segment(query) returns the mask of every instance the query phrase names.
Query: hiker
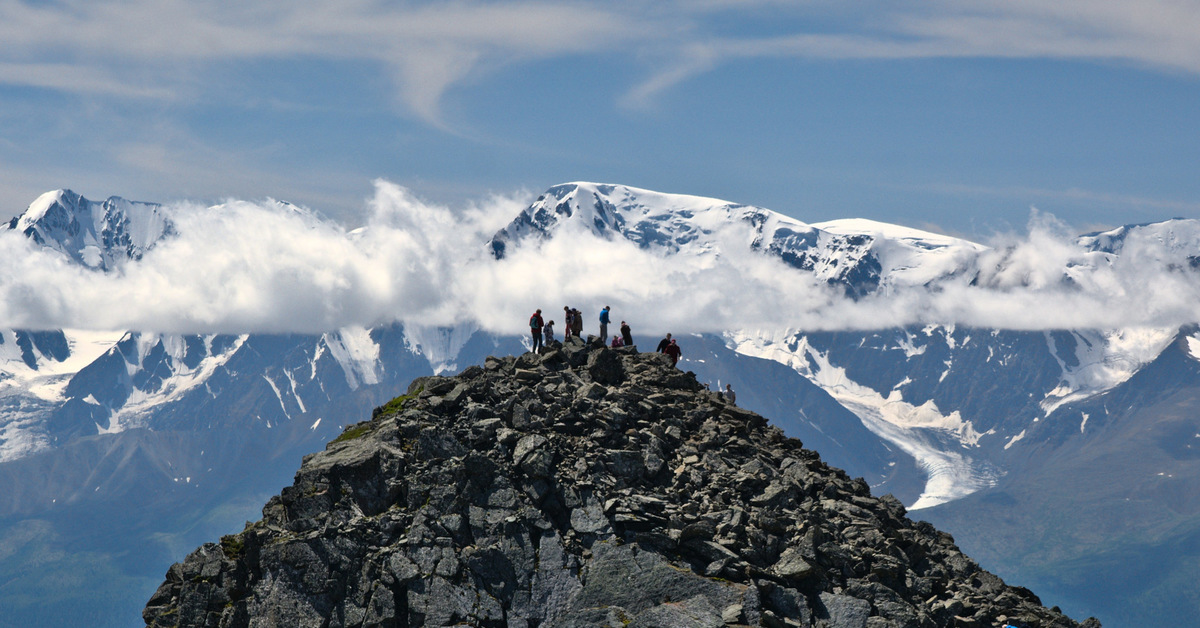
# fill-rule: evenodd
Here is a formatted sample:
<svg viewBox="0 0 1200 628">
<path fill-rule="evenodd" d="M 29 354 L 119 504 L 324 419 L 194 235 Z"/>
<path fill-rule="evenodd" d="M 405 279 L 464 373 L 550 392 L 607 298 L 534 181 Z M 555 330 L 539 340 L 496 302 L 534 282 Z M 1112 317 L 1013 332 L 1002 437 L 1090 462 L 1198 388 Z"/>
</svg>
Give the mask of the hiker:
<svg viewBox="0 0 1200 628">
<path fill-rule="evenodd" d="M 543 345 L 542 341 L 543 335 L 543 329 L 544 323 L 541 310 L 537 309 L 530 319 L 530 331 L 532 338 L 532 347 L 531 351 L 536 353 Z"/>
<path fill-rule="evenodd" d="M 675 367 L 682 354 L 681 350 L 673 338 L 668 345 L 663 349 L 663 353 L 667 354 L 671 359 L 672 366 Z"/>
<path fill-rule="evenodd" d="M 551 321 L 547 322 L 543 329 L 544 345 L 547 346 L 554 341 L 553 333 L 553 329 L 554 321 L 550 320 Z"/>
<path fill-rule="evenodd" d="M 663 353 L 665 352 L 666 347 L 670 345 L 672 341 L 672 333 L 667 333 L 664 339 L 661 340 L 656 349 L 656 352 Z"/>
<path fill-rule="evenodd" d="M 572 309 L 572 317 L 571 326 L 573 335 L 577 338 L 582 339 L 582 332 L 583 326 L 582 313 L 577 309 Z"/>
<path fill-rule="evenodd" d="M 564 342 L 566 342 L 570 337 L 573 330 L 573 316 L 572 309 L 568 306 L 564 306 Z"/>
<path fill-rule="evenodd" d="M 624 345 L 623 339 L 620 336 L 614 335 L 611 342 L 611 348 L 623 347 Z"/>
<path fill-rule="evenodd" d="M 601 311 L 599 315 L 600 329 L 600 333 L 599 335 L 602 340 L 608 337 L 607 332 L 610 319 L 609 317 L 610 313 L 610 306 L 606 305 Z"/>
<path fill-rule="evenodd" d="M 736 405 L 736 395 L 731 386 L 731 385 L 727 383 L 725 389 L 724 394 L 726 401 L 730 404 Z"/>
<path fill-rule="evenodd" d="M 633 346 L 634 344 L 631 333 L 630 326 L 625 321 L 621 321 L 620 330 L 624 346 Z"/>
</svg>

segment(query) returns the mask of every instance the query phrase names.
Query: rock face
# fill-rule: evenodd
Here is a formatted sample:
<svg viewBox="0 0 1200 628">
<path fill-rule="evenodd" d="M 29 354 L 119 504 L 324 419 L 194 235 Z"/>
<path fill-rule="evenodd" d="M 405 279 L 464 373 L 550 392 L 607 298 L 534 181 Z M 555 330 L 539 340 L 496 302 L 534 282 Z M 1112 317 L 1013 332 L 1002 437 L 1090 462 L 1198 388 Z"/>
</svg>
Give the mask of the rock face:
<svg viewBox="0 0 1200 628">
<path fill-rule="evenodd" d="M 725 403 L 659 354 L 637 354 L 636 348 L 612 349 L 577 342 L 514 358 L 492 358 L 453 377 L 420 378 L 400 397 L 305 460 L 293 484 L 266 504 L 262 520 L 197 550 L 172 568 L 144 611 L 147 626 L 271 626 L 310 627 L 471 625 L 522 628 L 605 626 L 657 627 L 786 626 L 849 628 L 976 626 L 1070 627 L 1081 625 L 1041 603 L 1035 595 L 982 570 L 928 523 L 912 523 L 894 497 L 872 498 L 865 483 L 829 466 L 757 415 Z"/>
</svg>

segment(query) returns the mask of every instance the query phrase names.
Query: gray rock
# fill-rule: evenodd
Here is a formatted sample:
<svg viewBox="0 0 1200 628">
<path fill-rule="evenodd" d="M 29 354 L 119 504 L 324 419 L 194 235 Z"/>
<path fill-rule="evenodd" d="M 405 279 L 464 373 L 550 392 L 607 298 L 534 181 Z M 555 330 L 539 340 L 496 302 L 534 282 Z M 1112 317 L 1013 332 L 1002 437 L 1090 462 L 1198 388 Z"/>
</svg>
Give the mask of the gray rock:
<svg viewBox="0 0 1200 628">
<path fill-rule="evenodd" d="M 1073 628 L 1079 625 L 1022 589 L 1009 587 L 958 551 L 952 539 L 927 524 L 911 522 L 894 498 L 871 498 L 867 485 L 829 467 L 753 413 L 726 405 L 704 391 L 693 375 L 675 370 L 659 356 L 574 342 L 536 354 L 488 359 L 482 368 L 469 366 L 460 376 L 419 378 L 408 388 L 414 395 L 399 413 L 380 414 L 345 437 L 305 459 L 292 484 L 266 503 L 262 520 L 196 551 L 170 569 L 142 615 L 149 627 L 472 625 L 513 627 L 760 625 L 839 628 L 998 624 L 1001 617 L 1028 625 Z"/>
<path fill-rule="evenodd" d="M 821 615 L 827 619 L 829 628 L 865 628 L 871 611 L 871 604 L 865 600 L 847 596 L 823 592 L 819 596 L 823 609 Z"/>
</svg>

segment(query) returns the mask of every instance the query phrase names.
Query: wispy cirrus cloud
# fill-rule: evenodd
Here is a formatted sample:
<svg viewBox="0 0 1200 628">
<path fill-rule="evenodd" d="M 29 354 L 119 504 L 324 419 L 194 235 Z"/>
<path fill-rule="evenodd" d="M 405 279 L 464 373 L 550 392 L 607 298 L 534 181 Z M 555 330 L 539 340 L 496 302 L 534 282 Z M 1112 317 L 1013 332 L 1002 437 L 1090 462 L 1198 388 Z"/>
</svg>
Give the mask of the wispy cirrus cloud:
<svg viewBox="0 0 1200 628">
<path fill-rule="evenodd" d="M 266 59 L 347 59 L 375 63 L 389 70 L 396 82 L 397 98 L 412 114 L 440 126 L 439 102 L 446 90 L 477 72 L 529 60 L 601 50 L 648 34 L 636 21 L 595 4 L 541 2 L 495 3 L 473 2 L 435 3 L 394 3 L 360 0 L 345 2 L 306 0 L 284 3 L 184 2 L 177 0 L 134 0 L 112 3 L 83 2 L 31 3 L 20 0 L 3 0 L 0 9 L 0 82 L 85 93 L 155 98 L 174 98 L 187 83 L 180 77 L 209 63 Z"/>
<path fill-rule="evenodd" d="M 193 72 L 213 63 L 277 59 L 342 59 L 378 64 L 394 80 L 397 101 L 411 114 L 445 129 L 440 102 L 447 91 L 477 76 L 534 61 L 576 55 L 621 55 L 630 60 L 631 76 L 643 76 L 618 100 L 627 105 L 644 104 L 683 81 L 733 60 L 761 58 L 834 59 L 892 59 L 954 57 L 1070 58 L 1128 62 L 1165 70 L 1200 73 L 1200 4 L 1193 0 L 1099 1 L 1075 0 L 1047 3 L 1026 0 L 969 2 L 954 0 L 912 4 L 883 1 L 850 4 L 824 2 L 722 1 L 657 5 L 552 0 L 508 3 L 469 1 L 447 3 L 307 0 L 284 3 L 185 2 L 181 0 L 132 0 L 100 3 L 75 0 L 51 3 L 0 0 L 0 83 L 129 98 L 169 99 L 192 89 Z M 725 22 L 735 13 L 739 19 L 771 21 L 770 35 L 730 34 Z"/>
<path fill-rule="evenodd" d="M 772 0 L 704 3 L 700 10 L 709 15 L 709 29 L 700 29 L 648 78 L 629 92 L 627 102 L 647 102 L 658 92 L 724 62 L 766 58 L 825 60 L 845 59 L 1024 58 L 1066 59 L 1129 63 L 1164 71 L 1200 74 L 1200 2 L 1193 0 L 1149 0 L 1141 3 L 1124 0 L 1065 0 L 1060 2 L 943 0 L 926 3 L 898 3 L 883 1 L 835 5 L 820 1 L 784 6 Z M 772 36 L 742 36 L 721 34 L 719 15 L 750 9 L 769 12 L 776 23 Z"/>
</svg>

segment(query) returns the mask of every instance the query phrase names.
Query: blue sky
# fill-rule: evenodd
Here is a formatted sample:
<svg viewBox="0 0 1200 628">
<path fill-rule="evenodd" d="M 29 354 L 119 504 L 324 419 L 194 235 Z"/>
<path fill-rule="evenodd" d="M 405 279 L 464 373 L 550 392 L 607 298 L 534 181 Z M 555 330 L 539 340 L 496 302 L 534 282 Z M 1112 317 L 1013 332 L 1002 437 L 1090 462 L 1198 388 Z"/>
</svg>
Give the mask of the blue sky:
<svg viewBox="0 0 1200 628">
<path fill-rule="evenodd" d="M 495 193 L 536 192 L 565 180 L 605 181 L 761 205 L 809 222 L 859 216 L 975 237 L 1024 228 L 1033 206 L 1080 230 L 1180 216 L 1200 218 L 1200 1 L 1141 0 L 862 2 L 774 1 L 435 3 L 305 0 L 283 3 L 134 0 L 110 2 L 0 0 L 0 218 L 18 214 L 43 191 L 67 187 L 94 199 L 114 195 L 152 201 L 279 198 L 308 206 L 352 225 L 361 222 L 375 177 L 398 183 L 425 200 L 456 206 Z"/>
</svg>

